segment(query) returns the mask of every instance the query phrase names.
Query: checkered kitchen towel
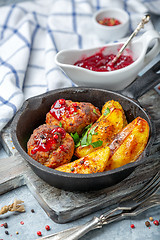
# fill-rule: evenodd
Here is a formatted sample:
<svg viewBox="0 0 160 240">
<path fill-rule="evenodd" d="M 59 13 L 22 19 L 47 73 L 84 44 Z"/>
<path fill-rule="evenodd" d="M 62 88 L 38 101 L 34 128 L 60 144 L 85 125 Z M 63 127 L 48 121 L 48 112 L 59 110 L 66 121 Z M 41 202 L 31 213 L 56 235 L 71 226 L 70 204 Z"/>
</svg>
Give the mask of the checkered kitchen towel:
<svg viewBox="0 0 160 240">
<path fill-rule="evenodd" d="M 145 12 L 150 10 L 156 13 L 160 13 L 160 5 L 158 0 L 150 1 L 148 0 L 140 2 L 136 0 L 50 0 L 33 1 L 23 2 L 0 8 L 0 130 L 6 125 L 8 121 L 12 119 L 16 112 L 27 98 L 58 88 L 69 87 L 74 86 L 71 80 L 55 65 L 54 60 L 55 54 L 59 51 L 66 48 L 85 48 L 103 45 L 104 43 L 94 33 L 92 26 L 92 19 L 93 13 L 101 8 L 110 7 L 117 7 L 125 9 L 128 13 L 130 17 L 130 33 L 136 27 Z M 153 27 L 151 23 L 145 25 L 149 29 Z"/>
</svg>

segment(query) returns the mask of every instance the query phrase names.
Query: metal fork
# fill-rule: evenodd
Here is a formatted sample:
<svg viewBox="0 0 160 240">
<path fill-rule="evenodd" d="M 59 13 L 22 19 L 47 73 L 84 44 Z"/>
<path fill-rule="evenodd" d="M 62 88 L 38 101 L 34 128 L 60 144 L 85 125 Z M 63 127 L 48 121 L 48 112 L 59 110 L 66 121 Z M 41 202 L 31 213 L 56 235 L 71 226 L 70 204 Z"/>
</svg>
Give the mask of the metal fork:
<svg viewBox="0 0 160 240">
<path fill-rule="evenodd" d="M 148 198 L 158 191 L 158 190 L 160 186 L 160 171 L 158 171 L 154 177 L 149 180 L 146 184 L 136 191 L 130 194 L 130 196 L 127 196 L 121 199 L 117 207 L 108 212 L 105 216 L 106 218 L 110 216 L 116 212 L 118 211 L 127 210 L 131 210 L 143 203 Z"/>
<path fill-rule="evenodd" d="M 82 236 L 87 232 L 96 228 L 100 227 L 104 224 L 104 218 L 106 221 L 109 220 L 114 219 L 118 214 L 115 213 L 119 211 L 119 216 L 125 213 L 126 214 L 127 214 L 126 211 L 130 212 L 135 209 L 139 206 L 141 205 L 154 194 L 157 192 L 160 186 L 160 173 L 159 171 L 156 175 L 143 186 L 138 190 L 133 193 L 130 194 L 130 196 L 127 196 L 121 199 L 118 207 L 106 213 L 105 213 L 98 218 L 96 217 L 82 226 L 79 226 L 72 229 L 72 235 L 73 237 L 74 235 L 73 233 L 78 234 L 79 231 L 82 234 L 83 231 L 83 235 Z M 68 230 L 65 231 L 64 231 L 67 235 L 67 231 L 68 231 L 69 234 L 71 232 Z M 60 238 L 52 238 L 55 239 L 62 239 Z M 44 239 L 50 239 L 48 238 L 41 238 Z M 67 240 L 67 236 L 65 236 L 66 240 Z M 72 238 L 75 239 L 79 239 L 77 238 Z M 103 218 L 103 222 L 102 220 Z"/>
<path fill-rule="evenodd" d="M 112 216 L 106 219 L 103 214 L 99 217 L 94 217 L 91 221 L 86 223 L 86 224 L 68 229 L 58 233 L 50 235 L 51 236 L 44 237 L 38 240 L 46 239 L 51 240 L 77 240 L 81 237 L 83 236 L 90 231 L 95 229 L 100 228 L 105 224 L 107 224 L 124 219 L 124 218 L 137 216 L 139 214 L 145 211 L 150 208 L 155 206 L 160 205 L 160 194 L 154 194 L 156 195 L 152 196 L 133 210 L 124 210 L 120 213 Z M 94 221 L 94 225 L 93 227 L 93 223 Z"/>
</svg>

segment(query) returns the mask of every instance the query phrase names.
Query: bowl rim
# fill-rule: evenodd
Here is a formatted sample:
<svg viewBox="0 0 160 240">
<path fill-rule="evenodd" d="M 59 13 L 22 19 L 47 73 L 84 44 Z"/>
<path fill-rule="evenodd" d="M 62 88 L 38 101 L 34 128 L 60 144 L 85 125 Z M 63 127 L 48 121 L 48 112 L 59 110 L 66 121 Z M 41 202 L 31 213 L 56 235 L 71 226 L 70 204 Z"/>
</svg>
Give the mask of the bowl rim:
<svg viewBox="0 0 160 240">
<path fill-rule="evenodd" d="M 95 12 L 93 16 L 93 20 L 97 27 L 101 28 L 103 30 L 107 30 L 105 31 L 110 30 L 110 31 L 119 30 L 117 29 L 121 30 L 121 28 L 123 28 L 128 22 L 129 24 L 129 16 L 127 12 L 125 10 L 117 8 L 103 8 L 105 9 L 101 9 Z M 100 14 L 104 13 L 108 13 L 108 12 L 110 13 L 115 12 L 119 12 L 125 16 L 125 21 L 121 22 L 119 25 L 109 26 L 105 26 L 101 24 L 98 23 L 97 18 Z M 113 27 L 115 28 L 112 28 Z"/>
<path fill-rule="evenodd" d="M 12 122 L 11 129 L 11 136 L 14 144 L 16 148 L 22 157 L 23 158 L 30 164 L 44 172 L 49 172 L 47 173 L 67 178 L 79 179 L 83 178 L 87 178 L 92 179 L 101 177 L 106 175 L 108 176 L 114 174 L 119 173 L 127 169 L 135 168 L 139 165 L 144 163 L 145 161 L 146 153 L 145 155 L 146 149 L 148 149 L 152 145 L 153 135 L 153 124 L 148 114 L 145 109 L 142 108 L 135 100 L 113 91 L 104 89 L 87 87 L 70 87 L 68 88 L 58 89 L 47 92 L 30 98 L 26 100 L 16 114 Z M 148 123 L 150 128 L 150 134 L 149 139 L 144 151 L 143 152 L 144 156 L 142 155 L 134 162 L 129 163 L 124 165 L 121 167 L 111 170 L 103 172 L 91 174 L 81 174 L 67 173 L 55 170 L 45 166 L 31 158 L 27 153 L 28 152 L 24 151 L 18 140 L 16 132 L 16 128 L 21 115 L 26 109 L 29 103 L 33 100 L 35 101 L 36 99 L 43 98 L 58 93 L 65 91 L 79 91 L 83 92 L 87 90 L 92 91 L 102 91 L 108 93 L 108 92 L 114 94 L 132 102 L 134 101 L 134 104 L 143 111 L 149 121 Z"/>
</svg>

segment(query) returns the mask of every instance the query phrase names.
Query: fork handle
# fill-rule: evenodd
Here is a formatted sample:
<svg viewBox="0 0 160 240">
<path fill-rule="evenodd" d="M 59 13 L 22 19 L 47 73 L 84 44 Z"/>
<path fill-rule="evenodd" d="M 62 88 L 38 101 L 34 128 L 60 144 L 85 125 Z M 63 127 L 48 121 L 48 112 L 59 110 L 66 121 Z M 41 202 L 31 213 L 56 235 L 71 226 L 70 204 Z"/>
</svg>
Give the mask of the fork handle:
<svg viewBox="0 0 160 240">
<path fill-rule="evenodd" d="M 77 231 L 73 232 L 70 236 L 66 236 L 65 239 L 66 240 L 76 240 L 83 236 L 90 231 L 95 229 L 97 228 L 101 228 L 103 225 L 102 221 L 100 217 L 98 218 L 99 217 L 95 217 L 90 221 L 89 221 L 80 227 Z"/>
<path fill-rule="evenodd" d="M 94 217 L 89 221 L 83 225 L 79 226 L 74 232 L 70 233 L 68 233 L 70 234 L 64 237 L 66 238 L 59 238 L 62 240 L 62 239 L 67 240 L 77 240 L 92 230 L 99 228 L 102 228 L 103 225 L 105 224 L 105 225 L 120 219 L 123 218 L 121 214 L 122 213 L 116 214 L 114 216 L 107 218 L 103 214 L 98 217 Z M 122 212 L 123 214 L 123 211 Z"/>
</svg>

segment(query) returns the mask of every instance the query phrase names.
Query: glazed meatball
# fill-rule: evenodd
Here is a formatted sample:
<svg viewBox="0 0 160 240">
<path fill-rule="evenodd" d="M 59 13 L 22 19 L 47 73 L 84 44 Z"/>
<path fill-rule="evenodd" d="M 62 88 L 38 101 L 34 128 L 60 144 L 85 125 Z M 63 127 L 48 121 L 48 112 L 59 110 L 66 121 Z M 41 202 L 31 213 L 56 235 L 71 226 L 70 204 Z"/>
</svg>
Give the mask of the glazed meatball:
<svg viewBox="0 0 160 240">
<path fill-rule="evenodd" d="M 91 104 L 92 103 L 78 102 L 72 102 L 71 100 L 59 99 L 52 106 L 50 112 L 47 113 L 46 118 L 46 123 L 49 124 L 54 124 L 59 125 L 60 123 L 63 128 L 64 128 L 66 132 L 70 133 L 74 133 L 76 132 L 80 135 L 81 135 L 84 128 L 88 125 L 95 122 L 100 116 L 101 115 L 99 109 Z"/>
<path fill-rule="evenodd" d="M 67 133 L 66 133 L 64 129 L 58 126 L 43 124 L 34 130 L 27 144 L 28 153 L 33 159 L 46 166 L 52 168 L 56 168 L 66 163 L 69 163 L 73 155 L 74 149 L 74 142 L 71 136 Z"/>
</svg>

